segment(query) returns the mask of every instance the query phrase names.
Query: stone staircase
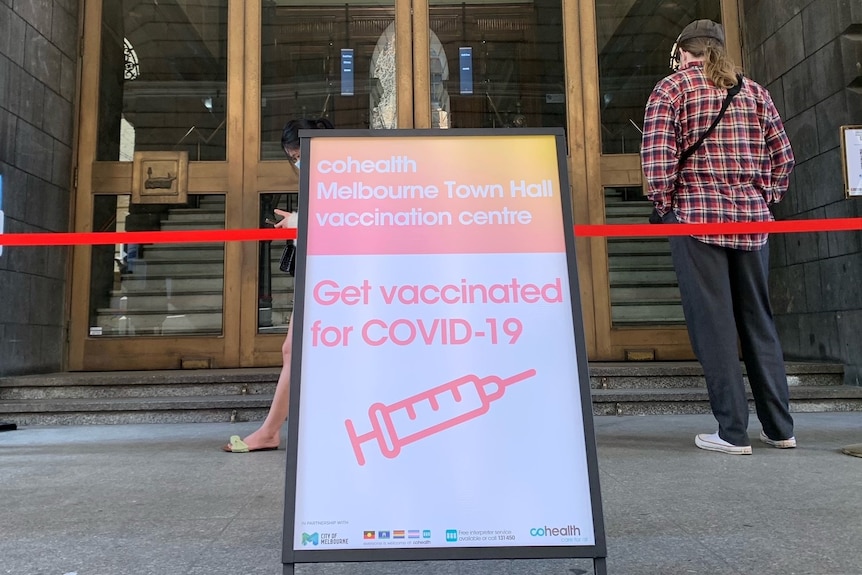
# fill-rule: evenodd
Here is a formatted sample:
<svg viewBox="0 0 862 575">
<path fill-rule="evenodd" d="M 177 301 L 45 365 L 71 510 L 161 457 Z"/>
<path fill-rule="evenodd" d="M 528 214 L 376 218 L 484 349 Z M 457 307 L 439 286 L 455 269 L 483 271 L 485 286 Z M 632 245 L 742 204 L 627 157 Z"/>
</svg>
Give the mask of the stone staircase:
<svg viewBox="0 0 862 575">
<path fill-rule="evenodd" d="M 665 238 L 608 238 L 607 242 L 611 311 L 611 317 L 614 327 L 623 327 L 649 325 L 678 325 L 684 323 L 680 294 L 671 258 L 669 241 Z M 646 223 L 652 210 L 652 203 L 645 199 L 640 188 L 630 189 L 608 189 L 605 194 L 605 217 L 608 224 Z"/>
<path fill-rule="evenodd" d="M 218 335 L 222 333 L 224 276 L 224 243 L 169 244 L 142 245 L 139 257 L 128 257 L 107 298 L 108 305 L 96 308 L 94 321 L 90 329 L 90 336 L 135 336 Z M 197 207 L 173 207 L 165 214 L 159 225 L 161 231 L 176 231 L 225 229 L 224 196 L 202 196 Z M 277 244 L 270 253 L 272 307 L 266 310 L 269 317 L 275 317 L 278 325 L 271 329 L 269 324 L 260 326 L 263 331 L 287 331 L 286 320 L 292 308 L 293 278 L 277 270 L 282 244 Z"/>
<path fill-rule="evenodd" d="M 262 420 L 266 415 L 278 375 L 279 368 L 184 370 L 134 372 L 64 373 L 0 378 L 0 419 L 22 426 L 165 422 L 216 422 Z M 128 260 L 128 268 L 109 297 L 108 307 L 98 310 L 96 327 L 101 335 L 157 335 L 221 333 L 224 245 L 218 244 L 147 245 L 141 258 Z M 593 412 L 598 415 L 624 415 L 710 413 L 701 368 L 695 362 L 647 362 L 609 363 L 590 363 Z M 683 322 L 679 294 L 666 240 L 610 238 L 608 244 L 613 325 L 651 325 Z M 843 386 L 843 367 L 830 364 L 790 362 L 787 367 L 794 412 L 862 411 L 862 387 Z M 197 208 L 173 208 L 161 224 L 162 229 L 222 229 L 224 225 L 224 198 L 205 198 Z M 606 206 L 608 223 L 644 222 L 651 206 L 639 196 L 639 189 L 607 193 Z M 274 302 L 268 314 L 277 320 L 260 324 L 262 331 L 285 331 L 293 279 L 277 271 L 279 249 L 275 249 L 271 260 Z"/>
<path fill-rule="evenodd" d="M 85 373 L 81 372 L 22 376 L 0 378 L 0 420 L 15 423 L 20 426 L 143 423 L 252 421 L 264 419 L 271 400 L 279 370 L 275 368 Z M 693 362 L 595 363 L 590 364 L 593 411 L 596 415 L 632 415 L 710 413 L 700 366 Z M 843 385 L 843 367 L 830 364 L 789 362 L 787 367 L 791 393 L 791 408 L 796 412 L 862 411 L 862 387 Z"/>
</svg>

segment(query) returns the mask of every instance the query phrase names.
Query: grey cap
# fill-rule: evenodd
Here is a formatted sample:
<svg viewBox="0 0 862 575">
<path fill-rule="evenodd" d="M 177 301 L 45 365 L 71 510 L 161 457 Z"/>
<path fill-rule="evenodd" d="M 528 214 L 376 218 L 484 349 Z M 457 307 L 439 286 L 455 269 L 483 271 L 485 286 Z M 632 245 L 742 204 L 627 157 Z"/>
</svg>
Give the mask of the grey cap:
<svg viewBox="0 0 862 575">
<path fill-rule="evenodd" d="M 725 43 L 725 37 L 723 29 L 721 25 L 709 19 L 700 19 L 692 22 L 684 28 L 677 39 L 677 43 L 681 43 L 687 40 L 695 38 L 711 38 L 717 40 L 723 46 Z"/>
</svg>

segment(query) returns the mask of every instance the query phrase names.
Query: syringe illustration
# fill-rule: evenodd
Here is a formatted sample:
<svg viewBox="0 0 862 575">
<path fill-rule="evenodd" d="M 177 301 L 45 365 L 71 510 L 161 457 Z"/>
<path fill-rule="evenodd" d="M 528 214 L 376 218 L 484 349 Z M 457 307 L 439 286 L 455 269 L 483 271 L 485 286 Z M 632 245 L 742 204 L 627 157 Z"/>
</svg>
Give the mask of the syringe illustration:
<svg viewBox="0 0 862 575">
<path fill-rule="evenodd" d="M 383 455 L 388 458 L 396 458 L 404 446 L 485 414 L 490 408 L 491 403 L 501 398 L 508 386 L 536 375 L 536 369 L 530 369 L 504 379 L 496 376 L 481 378 L 475 375 L 467 375 L 387 406 L 379 402 L 371 405 L 368 411 L 372 430 L 359 436 L 351 420 L 346 420 L 345 425 L 359 466 L 366 464 L 361 445 L 375 438 Z"/>
</svg>

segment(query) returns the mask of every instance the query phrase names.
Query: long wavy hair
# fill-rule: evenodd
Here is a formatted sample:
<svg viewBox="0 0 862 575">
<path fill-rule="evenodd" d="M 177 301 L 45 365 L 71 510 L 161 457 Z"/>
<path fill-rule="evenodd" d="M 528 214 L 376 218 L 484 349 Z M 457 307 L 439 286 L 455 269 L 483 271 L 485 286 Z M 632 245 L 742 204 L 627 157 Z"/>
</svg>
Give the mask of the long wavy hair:
<svg viewBox="0 0 862 575">
<path fill-rule="evenodd" d="M 698 58 L 703 58 L 705 74 L 715 85 L 723 89 L 731 88 L 737 84 L 737 74 L 742 72 L 729 57 L 724 46 L 715 39 L 707 37 L 698 37 L 685 40 L 679 44 L 679 48 L 688 52 Z"/>
<path fill-rule="evenodd" d="M 300 141 L 298 131 L 306 129 L 334 129 L 333 124 L 326 118 L 311 119 L 301 118 L 288 121 L 284 126 L 281 140 L 282 148 L 286 150 L 289 148 L 298 148 Z"/>
</svg>

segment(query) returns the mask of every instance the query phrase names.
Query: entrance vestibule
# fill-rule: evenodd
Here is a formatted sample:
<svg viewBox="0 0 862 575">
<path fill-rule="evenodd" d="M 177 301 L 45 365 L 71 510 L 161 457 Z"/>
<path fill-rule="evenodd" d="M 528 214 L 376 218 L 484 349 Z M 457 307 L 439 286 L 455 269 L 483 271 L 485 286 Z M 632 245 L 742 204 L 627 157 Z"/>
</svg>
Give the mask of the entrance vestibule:
<svg viewBox="0 0 862 575">
<path fill-rule="evenodd" d="M 657 0 L 426 1 L 232 0 L 85 0 L 79 136 L 76 149 L 75 231 L 121 231 L 262 228 L 274 208 L 295 210 L 299 174 L 280 149 L 281 129 L 287 119 L 325 117 L 340 129 L 564 127 L 575 220 L 577 224 L 645 222 L 650 206 L 644 201 L 638 152 L 644 103 L 654 83 L 667 73 L 668 54 L 678 31 L 692 19 L 709 18 L 725 22 L 730 51 L 739 54 L 737 4 L 728 0 L 702 0 L 685 3 Z M 183 367 L 253 367 L 278 365 L 292 303 L 293 279 L 277 270 L 281 242 L 229 242 L 208 244 L 84 246 L 74 248 L 68 366 L 70 370 L 173 369 Z M 591 360 L 686 359 L 691 356 L 666 240 L 578 239 L 577 247 L 588 354 Z M 161 165 L 163 152 L 187 159 L 184 196 L 157 196 L 178 175 Z M 518 162 L 518 149 L 500 162 Z"/>
</svg>

